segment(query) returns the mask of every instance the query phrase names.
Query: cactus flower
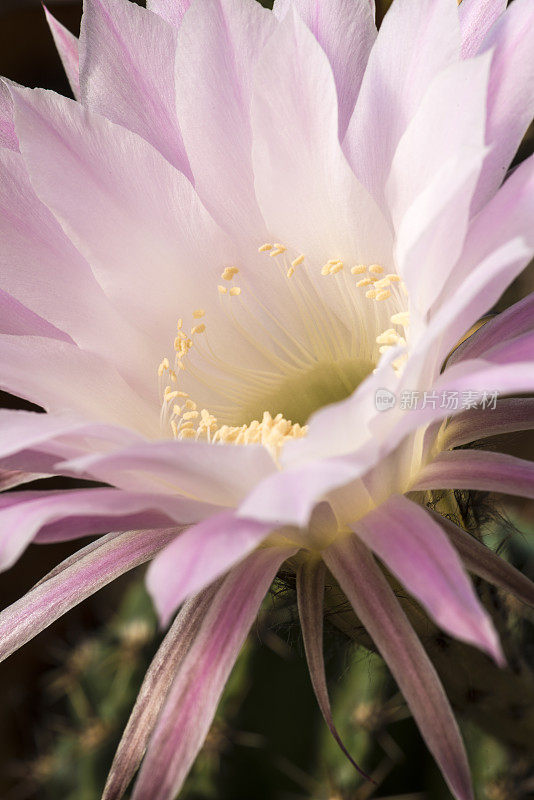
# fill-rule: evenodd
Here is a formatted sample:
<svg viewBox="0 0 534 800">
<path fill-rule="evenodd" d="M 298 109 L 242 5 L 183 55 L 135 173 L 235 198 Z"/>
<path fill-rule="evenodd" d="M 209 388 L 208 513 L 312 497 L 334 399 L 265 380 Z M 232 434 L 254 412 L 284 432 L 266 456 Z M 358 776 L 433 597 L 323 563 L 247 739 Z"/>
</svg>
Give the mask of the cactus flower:
<svg viewBox="0 0 534 800">
<path fill-rule="evenodd" d="M 163 625 L 173 623 L 143 685 L 104 790 L 105 800 L 121 797 L 138 768 L 133 800 L 171 800 L 176 796 L 209 730 L 225 682 L 265 595 L 283 563 L 297 574 L 297 596 L 311 678 L 324 718 L 342 747 L 330 710 L 322 653 L 324 579 L 338 583 L 391 670 L 427 743 L 457 800 L 473 798 L 465 750 L 445 692 L 381 565 L 400 582 L 444 631 L 505 662 L 497 634 L 467 574 L 478 574 L 534 603 L 533 585 L 456 525 L 426 508 L 424 499 L 434 490 L 467 489 L 534 497 L 534 467 L 520 458 L 464 446 L 499 433 L 533 427 L 534 400 L 512 397 L 534 391 L 532 297 L 523 300 L 456 346 L 526 265 L 534 252 L 534 160 L 529 158 L 504 180 L 534 110 L 534 9 L 530 0 L 467 0 L 395 0 L 377 34 L 370 0 L 276 0 L 272 13 L 251 0 L 150 0 L 147 10 L 126 0 L 85 0 L 79 40 L 47 14 L 75 99 L 0 81 L 1 387 L 46 411 L 0 411 L 0 485 L 4 489 L 55 474 L 105 484 L 67 491 L 24 490 L 0 495 L 0 566 L 8 569 L 31 541 L 46 543 L 110 532 L 76 553 L 0 616 L 0 654 L 4 658 L 74 605 L 128 570 L 148 561 L 147 583 Z"/>
</svg>

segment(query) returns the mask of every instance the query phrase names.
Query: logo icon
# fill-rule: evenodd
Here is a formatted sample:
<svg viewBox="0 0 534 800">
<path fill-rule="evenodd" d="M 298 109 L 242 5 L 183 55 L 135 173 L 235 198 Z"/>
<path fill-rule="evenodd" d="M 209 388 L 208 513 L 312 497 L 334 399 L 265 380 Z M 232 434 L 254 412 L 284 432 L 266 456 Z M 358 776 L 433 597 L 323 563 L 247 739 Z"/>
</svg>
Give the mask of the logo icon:
<svg viewBox="0 0 534 800">
<path fill-rule="evenodd" d="M 377 410 L 381 412 L 386 411 L 394 407 L 396 402 L 396 395 L 388 389 L 381 388 L 376 390 L 375 395 L 375 406 Z"/>
</svg>

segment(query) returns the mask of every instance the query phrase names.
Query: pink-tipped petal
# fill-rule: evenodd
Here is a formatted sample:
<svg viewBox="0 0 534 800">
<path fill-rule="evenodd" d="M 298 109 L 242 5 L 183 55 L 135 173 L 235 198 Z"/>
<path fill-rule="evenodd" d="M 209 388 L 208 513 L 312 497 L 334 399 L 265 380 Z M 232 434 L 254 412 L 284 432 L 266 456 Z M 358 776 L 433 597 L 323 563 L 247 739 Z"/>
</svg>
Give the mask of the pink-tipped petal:
<svg viewBox="0 0 534 800">
<path fill-rule="evenodd" d="M 13 102 L 9 90 L 5 81 L 0 78 L 0 147 L 18 151 L 18 139 L 15 130 L 13 118 Z"/>
<path fill-rule="evenodd" d="M 466 489 L 502 493 L 534 499 L 534 463 L 526 460 L 502 453 L 477 450 L 458 450 L 442 452 L 420 472 L 411 487 L 413 491 L 449 488 Z"/>
<path fill-rule="evenodd" d="M 79 55 L 79 43 L 77 38 L 52 15 L 48 9 L 44 6 L 44 11 L 58 52 L 60 57 L 73 93 L 76 98 L 79 98 L 80 94 Z"/>
<path fill-rule="evenodd" d="M 325 567 L 322 561 L 317 562 L 305 561 L 299 567 L 297 573 L 297 594 L 299 615 L 307 661 L 311 680 L 318 703 L 326 723 L 332 735 L 342 751 L 360 774 L 370 780 L 369 776 L 357 765 L 344 745 L 335 725 L 332 714 L 325 673 L 323 646 L 323 620 L 324 610 L 323 606 Z"/>
<path fill-rule="evenodd" d="M 463 568 L 459 557 L 442 530 L 427 513 L 424 509 L 400 495 L 393 495 L 388 500 L 353 526 L 354 531 L 365 543 L 387 566 L 444 630 L 455 637 L 481 648 L 493 657 L 498 664 L 503 665 L 504 659 L 497 634 L 490 618 L 481 605 Z"/>
<path fill-rule="evenodd" d="M 342 153 L 338 138 L 336 88 L 327 56 L 293 8 L 280 23 L 277 33 L 266 44 L 256 70 L 252 110 L 254 142 L 253 155 L 256 194 L 268 228 L 283 243 L 305 253 L 317 266 L 309 273 L 321 295 L 340 305 L 339 292 L 332 291 L 320 275 L 320 267 L 334 256 L 348 262 L 391 264 L 391 231 L 382 214 L 366 190 L 354 177 Z"/>
<path fill-rule="evenodd" d="M 214 516 L 186 530 L 169 545 L 150 565 L 146 576 L 147 586 L 156 607 L 162 625 L 166 627 L 177 609 L 185 599 L 200 591 L 244 558 L 261 543 L 272 529 L 272 525 L 237 518 L 230 511 Z"/>
<path fill-rule="evenodd" d="M 184 14 L 189 8 L 191 4 L 191 0 L 147 0 L 146 5 L 147 9 L 157 14 L 169 23 L 179 29 L 182 22 Z"/>
<path fill-rule="evenodd" d="M 488 98 L 486 141 L 490 149 L 486 158 L 473 203 L 472 211 L 474 215 L 494 193 L 503 181 L 507 170 L 533 117 L 534 111 L 534 60 L 532 54 L 534 47 L 534 7 L 530 0 L 515 0 L 499 18 L 489 32 L 482 45 L 482 50 L 493 52 Z"/>
<path fill-rule="evenodd" d="M 195 3 L 185 17 L 179 31 L 176 59 L 177 112 L 197 191 L 216 220 L 228 230 L 242 235 L 242 231 L 252 231 L 259 245 L 266 236 L 265 227 L 256 201 L 252 168 L 252 134 L 250 116 L 252 81 L 255 66 L 266 42 L 276 29 L 276 19 L 255 0 L 206 0 L 202 3 Z"/>
<path fill-rule="evenodd" d="M 463 0 L 458 9 L 462 42 L 461 53 L 463 58 L 470 58 L 477 54 L 489 30 L 496 21 L 506 9 L 507 0 Z"/>
<path fill-rule="evenodd" d="M 165 637 L 145 676 L 129 719 L 113 761 L 101 800 L 121 800 L 143 757 L 149 740 L 174 678 L 187 654 L 219 588 L 220 583 L 215 583 L 185 603 L 175 621 Z"/>
<path fill-rule="evenodd" d="M 383 21 L 375 44 L 371 52 L 359 95 L 343 144 L 346 155 L 357 177 L 380 203 L 384 203 L 384 188 L 397 144 L 433 78 L 443 69 L 459 59 L 460 35 L 458 17 L 455 5 L 447 0 L 438 0 L 430 4 L 425 0 L 397 0 L 391 6 Z"/>
<path fill-rule="evenodd" d="M 381 654 L 387 663 L 409 706 L 425 740 L 457 800 L 473 800 L 468 763 L 458 727 L 438 676 L 427 655 L 386 580 L 363 543 L 354 535 L 332 546 L 322 554 L 325 562 L 347 596 L 360 620 L 369 632 Z"/>
<path fill-rule="evenodd" d="M 281 20 L 292 5 L 314 35 L 329 59 L 337 89 L 339 116 L 339 138 L 343 139 L 355 105 L 371 49 L 376 38 L 377 33 L 374 21 L 374 13 L 368 0 L 299 0 L 277 1 L 273 7 L 273 11 Z"/>
<path fill-rule="evenodd" d="M 177 533 L 177 529 L 163 530 L 131 531 L 120 533 L 111 533 L 80 550 L 59 565 L 23 597 L 0 613 L 0 660 L 5 659 L 70 609 L 124 573 L 146 562 L 172 540 Z"/>
<path fill-rule="evenodd" d="M 452 418 L 440 437 L 440 446 L 444 449 L 451 449 L 482 439 L 505 433 L 534 429 L 534 399 L 526 398 L 510 398 L 497 401 L 495 409 L 488 410 L 480 408 L 467 411 Z"/>
<path fill-rule="evenodd" d="M 534 606 L 534 583 L 513 566 L 497 555 L 488 547 L 450 520 L 441 516 L 434 511 L 430 511 L 435 520 L 440 524 L 462 559 L 463 563 L 469 571 L 511 593 L 528 605 Z"/>
<path fill-rule="evenodd" d="M 196 637 L 179 669 L 153 733 L 132 796 L 132 800 L 168 800 L 176 796 L 209 730 L 224 686 L 262 601 L 283 561 L 296 551 L 276 548 L 267 548 L 257 551 L 230 572 L 223 582 L 206 615 Z"/>
<path fill-rule="evenodd" d="M 81 100 L 84 105 L 146 139 L 172 164 L 190 178 L 191 174 L 176 114 L 175 102 L 174 63 L 176 51 L 176 30 L 156 15 L 133 3 L 114 0 L 85 0 L 80 36 L 80 72 Z"/>
<path fill-rule="evenodd" d="M 532 330 L 534 326 L 534 292 L 516 303 L 487 322 L 456 349 L 449 359 L 450 364 L 460 360 L 484 357 L 484 353 L 500 343 Z"/>
<path fill-rule="evenodd" d="M 174 522 L 184 524 L 197 522 L 214 509 L 192 500 L 159 496 L 152 494 L 128 493 L 112 488 L 97 488 L 55 492 L 18 492 L 1 496 L 9 502 L 0 509 L 0 569 L 8 569 L 40 531 L 40 542 L 74 539 L 115 529 L 124 530 L 131 528 L 167 527 Z"/>
</svg>

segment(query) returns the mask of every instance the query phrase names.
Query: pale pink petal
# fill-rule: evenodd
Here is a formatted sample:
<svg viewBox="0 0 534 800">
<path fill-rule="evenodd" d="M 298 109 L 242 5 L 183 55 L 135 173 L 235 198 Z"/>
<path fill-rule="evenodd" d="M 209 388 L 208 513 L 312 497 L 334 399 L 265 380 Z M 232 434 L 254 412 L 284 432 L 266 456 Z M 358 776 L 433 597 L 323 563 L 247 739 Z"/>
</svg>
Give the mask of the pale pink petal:
<svg viewBox="0 0 534 800">
<path fill-rule="evenodd" d="M 384 203 L 384 188 L 397 144 L 433 78 L 442 70 L 459 59 L 460 37 L 458 17 L 455 5 L 447 0 L 438 0 L 429 4 L 427 0 L 397 0 L 391 6 L 382 23 L 376 42 L 371 52 L 359 95 L 343 144 L 346 155 L 358 179 L 365 185 L 380 204 Z"/>
<path fill-rule="evenodd" d="M 255 0 L 207 0 L 201 3 L 195 3 L 185 17 L 179 31 L 176 59 L 177 112 L 197 191 L 216 220 L 231 232 L 248 230 L 257 236 L 256 248 L 266 240 L 265 228 L 255 197 L 251 158 L 252 136 L 250 117 L 251 85 L 254 68 L 266 41 L 276 29 L 276 19 Z"/>
<path fill-rule="evenodd" d="M 40 531 L 39 541 L 45 542 L 79 538 L 84 535 L 102 533 L 111 527 L 122 530 L 131 528 L 168 527 L 171 523 L 189 524 L 197 521 L 212 511 L 212 507 L 188 499 L 163 497 L 153 494 L 130 493 L 111 488 L 97 488 L 55 492 L 18 492 L 1 496 L 6 501 L 0 511 L 0 569 L 8 569 Z"/>
<path fill-rule="evenodd" d="M 534 606 L 534 583 L 514 567 L 473 536 L 448 519 L 443 517 L 435 512 L 430 511 L 435 520 L 442 526 L 469 571 L 511 593 L 530 606 Z"/>
<path fill-rule="evenodd" d="M 153 733 L 132 796 L 132 800 L 141 800 L 149 797 L 153 800 L 167 800 L 177 794 L 209 730 L 224 686 L 262 601 L 283 561 L 296 551 L 277 548 L 267 548 L 255 552 L 228 574 L 206 614 L 196 637 L 179 669 Z"/>
<path fill-rule="evenodd" d="M 68 342 L 34 336 L 14 336 L 2 335 L 0 343 L 0 350 L 3 366 L 0 376 L 0 387 L 11 393 L 35 403 L 52 412 L 63 412 L 72 413 L 88 420 L 111 423 L 132 428 L 141 434 L 151 437 L 158 437 L 160 432 L 158 407 L 149 405 L 133 391 L 118 373 L 113 366 L 94 354 L 81 350 Z"/>
<path fill-rule="evenodd" d="M 454 363 L 461 360 L 483 357 L 485 352 L 498 344 L 511 338 L 527 332 L 534 327 L 534 292 L 529 295 L 494 317 L 482 326 L 455 350 L 449 359 L 449 363 Z"/>
<path fill-rule="evenodd" d="M 292 5 L 296 9 L 327 55 L 333 72 L 337 91 L 339 115 L 339 137 L 343 138 L 355 105 L 371 49 L 375 41 L 377 32 L 374 22 L 374 13 L 368 0 L 292 0 L 287 2 L 274 2 L 273 11 L 281 20 Z"/>
<path fill-rule="evenodd" d="M 191 5 L 191 0 L 147 0 L 147 9 L 159 15 L 169 23 L 177 28 L 180 27 L 183 17 L 185 13 Z"/>
<path fill-rule="evenodd" d="M 401 139 L 396 150 L 386 188 L 386 195 L 393 222 L 397 231 L 396 251 L 398 268 L 408 287 L 411 301 L 423 314 L 439 294 L 461 253 L 468 226 L 470 204 L 485 153 L 484 139 L 486 116 L 486 96 L 491 60 L 489 53 L 477 58 L 459 62 L 442 71 L 432 82 Z"/>
<path fill-rule="evenodd" d="M 0 334 L 33 335 L 57 339 L 72 343 L 72 339 L 68 335 L 42 317 L 36 314 L 0 288 Z"/>
<path fill-rule="evenodd" d="M 411 488 L 415 491 L 420 490 L 454 488 L 487 491 L 534 498 L 534 463 L 508 454 L 478 450 L 456 450 L 441 453 L 419 473 Z"/>
<path fill-rule="evenodd" d="M 38 199 L 31 184 L 21 155 L 8 150 L 0 150 L 0 266 L 2 270 L 2 288 L 29 309 L 64 331 L 80 345 L 99 353 L 116 364 L 123 373 L 128 375 L 137 389 L 146 392 L 148 384 L 161 357 L 160 349 L 148 353 L 146 343 L 110 304 L 95 279 L 88 264 L 65 235 L 49 210 Z M 50 281 L 61 288 L 61 292 L 50 291 Z"/>
<path fill-rule="evenodd" d="M 343 743 L 335 725 L 332 714 L 326 680 L 323 649 L 323 625 L 324 609 L 323 605 L 325 570 L 323 561 L 315 562 L 308 558 L 299 567 L 297 573 L 297 592 L 299 616 L 310 677 L 318 703 L 326 723 L 334 738 L 342 751 L 359 773 L 370 780 L 353 759 Z"/>
<path fill-rule="evenodd" d="M 17 90 L 15 99 L 17 130 L 33 185 L 41 199 L 51 208 L 80 251 L 86 256 L 106 295 L 133 325 L 145 331 L 158 355 L 153 361 L 152 376 L 163 354 L 173 347 L 177 318 L 197 308 L 219 308 L 217 286 L 223 264 L 235 263 L 229 243 L 201 205 L 189 181 L 144 140 L 123 128 L 61 96 L 38 90 Z M 225 317 L 219 313 L 218 327 L 223 338 Z M 127 342 L 133 355 L 137 355 L 131 343 Z M 139 189 L 140 175 L 143 180 L 143 191 Z M 85 186 L 82 196 L 79 186 Z"/>
<path fill-rule="evenodd" d="M 133 3 L 114 0 L 85 0 L 80 36 L 80 99 L 86 107 L 101 114 L 146 139 L 172 164 L 189 177 L 191 176 L 175 110 L 174 60 L 176 52 L 176 30 L 158 16 Z"/>
<path fill-rule="evenodd" d="M 495 410 L 481 409 L 472 409 L 452 418 L 440 437 L 440 446 L 444 449 L 451 449 L 471 442 L 501 434 L 524 430 L 530 430 L 534 428 L 534 399 L 525 398 L 498 399 Z"/>
<path fill-rule="evenodd" d="M 353 526 L 354 531 L 423 606 L 440 627 L 455 637 L 481 648 L 493 657 L 498 664 L 503 665 L 504 660 L 497 633 L 490 618 L 481 605 L 463 568 L 459 557 L 441 529 L 424 509 L 400 495 L 392 495 L 388 500 Z"/>
<path fill-rule="evenodd" d="M 5 81 L 0 78 L 0 147 L 18 151 L 18 139 L 16 135 L 13 118 L 13 102 Z"/>
<path fill-rule="evenodd" d="M 323 553 L 324 560 L 354 608 L 357 615 L 373 639 L 375 644 L 388 665 L 411 710 L 425 740 L 442 771 L 455 797 L 459 800 L 472 800 L 473 796 L 467 760 L 457 724 L 437 674 L 390 587 L 365 546 L 353 535 L 331 547 Z"/>
<path fill-rule="evenodd" d="M 162 643 L 145 676 L 110 770 L 101 800 L 120 800 L 125 792 L 143 757 L 151 734 L 175 676 L 194 641 L 195 636 L 215 596 L 220 584 L 214 583 L 200 594 L 185 603 Z"/>
<path fill-rule="evenodd" d="M 50 13 L 46 7 L 44 7 L 45 14 L 57 49 L 70 84 L 73 93 L 76 98 L 79 98 L 80 92 L 79 67 L 79 46 L 78 39 Z"/>
<path fill-rule="evenodd" d="M 513 362 L 523 362 L 531 360 L 534 361 L 534 330 L 531 330 L 523 334 L 494 345 L 489 349 L 485 350 L 480 359 L 496 364 L 507 364 Z"/>
<path fill-rule="evenodd" d="M 477 54 L 486 35 L 492 26 L 506 9 L 507 0 L 463 0 L 458 9 L 460 24 L 462 43 L 461 53 L 463 58 L 470 58 Z"/>
<path fill-rule="evenodd" d="M 203 589 L 252 552 L 271 531 L 272 525 L 238 518 L 228 511 L 211 517 L 188 529 L 174 540 L 151 564 L 147 573 L 147 586 L 155 605 L 162 625 L 166 626 L 184 600 Z"/>
<path fill-rule="evenodd" d="M 339 296 L 320 276 L 320 268 L 328 259 L 339 258 L 350 263 L 378 263 L 391 266 L 392 246 L 391 233 L 381 213 L 364 188 L 354 177 L 341 151 L 337 130 L 337 102 L 335 85 L 328 59 L 313 36 L 293 10 L 281 21 L 277 34 L 268 41 L 256 70 L 252 112 L 254 139 L 253 154 L 256 194 L 271 236 L 310 258 L 314 268 L 310 270 L 311 280 L 317 274 L 321 295 L 327 294 L 332 301 Z"/>
<path fill-rule="evenodd" d="M 81 549 L 58 566 L 23 597 L 0 613 L 0 661 L 6 658 L 73 607 L 126 572 L 146 562 L 170 542 L 176 534 L 176 529 L 166 530 L 131 531 L 120 533 L 111 533 Z"/>
<path fill-rule="evenodd" d="M 482 50 L 493 51 L 493 55 L 488 98 L 488 114 L 486 134 L 486 141 L 491 150 L 486 158 L 473 204 L 473 214 L 479 211 L 503 181 L 509 166 L 534 114 L 534 60 L 532 54 L 534 47 L 534 7 L 531 0 L 515 0 L 500 17 L 491 29 L 482 46 Z"/>
</svg>

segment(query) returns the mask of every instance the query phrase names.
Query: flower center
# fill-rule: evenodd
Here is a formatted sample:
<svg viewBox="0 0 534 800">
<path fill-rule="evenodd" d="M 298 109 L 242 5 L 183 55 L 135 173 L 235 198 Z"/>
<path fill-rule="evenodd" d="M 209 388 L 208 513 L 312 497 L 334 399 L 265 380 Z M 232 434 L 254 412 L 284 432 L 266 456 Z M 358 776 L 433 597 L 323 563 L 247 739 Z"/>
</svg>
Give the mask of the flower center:
<svg viewBox="0 0 534 800">
<path fill-rule="evenodd" d="M 403 334 L 409 324 L 404 286 L 396 274 L 387 274 L 380 264 L 346 266 L 340 258 L 331 259 L 321 266 L 309 265 L 304 255 L 294 253 L 292 259 L 282 244 L 264 244 L 259 249 L 279 270 L 285 302 L 291 302 L 290 324 L 284 324 L 276 308 L 267 308 L 248 285 L 234 280 L 241 270 L 234 266 L 224 267 L 220 276 L 222 281 L 214 290 L 219 296 L 221 319 L 245 345 L 253 362 L 240 361 L 234 344 L 221 353 L 221 333 L 202 307 L 193 311 L 189 332 L 184 331 L 183 319 L 178 320 L 174 364 L 164 357 L 158 368 L 162 401 L 161 424 L 174 438 L 204 440 L 212 443 L 263 444 L 276 456 L 287 441 L 305 436 L 307 420 L 317 409 L 348 397 L 373 370 L 381 353 L 397 345 L 406 343 Z M 324 294 L 320 281 L 329 281 Z M 392 366 L 400 369 L 399 359 Z"/>
</svg>

